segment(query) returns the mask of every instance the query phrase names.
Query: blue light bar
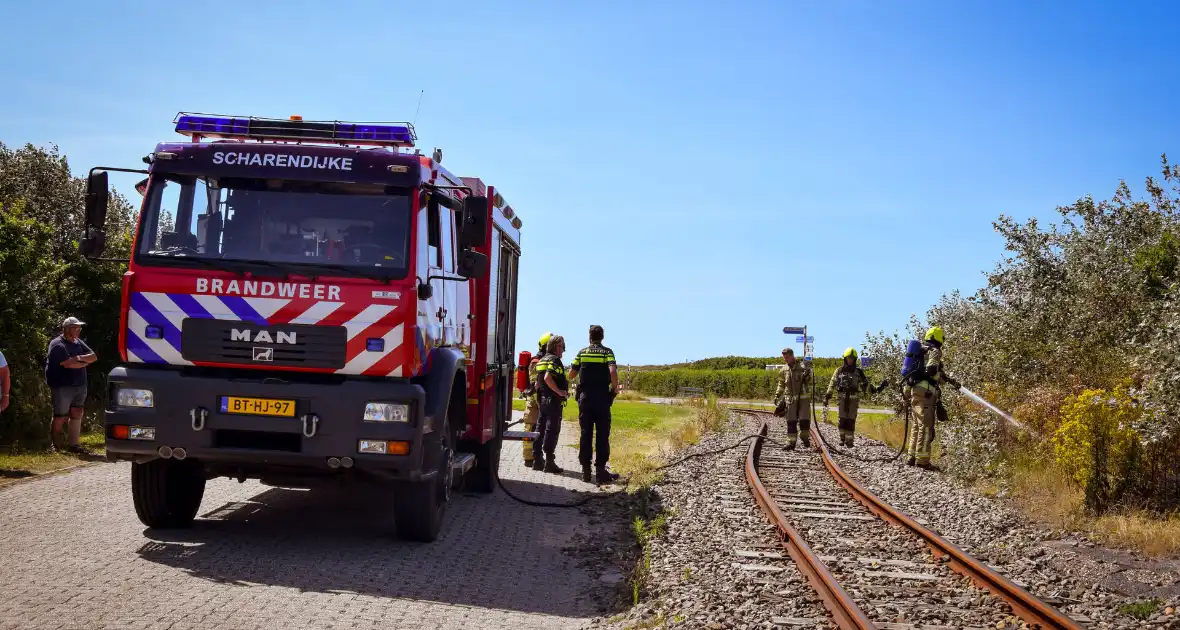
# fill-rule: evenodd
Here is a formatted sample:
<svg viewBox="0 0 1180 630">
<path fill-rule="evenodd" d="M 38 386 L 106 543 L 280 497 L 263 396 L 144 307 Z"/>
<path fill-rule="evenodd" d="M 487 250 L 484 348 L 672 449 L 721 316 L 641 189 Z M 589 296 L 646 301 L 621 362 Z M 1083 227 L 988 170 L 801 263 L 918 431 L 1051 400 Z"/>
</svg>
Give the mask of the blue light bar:
<svg viewBox="0 0 1180 630">
<path fill-rule="evenodd" d="M 366 341 L 366 350 L 370 352 L 384 352 L 384 338 L 368 338 Z"/>
<path fill-rule="evenodd" d="M 199 114 L 182 113 L 175 118 L 176 133 L 191 136 L 269 140 L 305 141 L 384 146 L 413 146 L 417 136 L 412 125 L 408 123 L 355 123 L 336 121 L 314 121 L 271 119 L 250 117 L 233 117 Z"/>
</svg>

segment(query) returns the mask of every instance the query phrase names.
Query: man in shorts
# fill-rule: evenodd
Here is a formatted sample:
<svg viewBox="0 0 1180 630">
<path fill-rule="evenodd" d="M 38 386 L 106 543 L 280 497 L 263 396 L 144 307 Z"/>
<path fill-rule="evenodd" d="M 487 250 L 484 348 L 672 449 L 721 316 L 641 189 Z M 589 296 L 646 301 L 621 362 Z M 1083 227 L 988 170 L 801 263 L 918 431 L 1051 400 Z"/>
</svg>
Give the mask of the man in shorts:
<svg viewBox="0 0 1180 630">
<path fill-rule="evenodd" d="M 81 425 L 87 393 L 87 366 L 96 361 L 96 355 L 79 336 L 84 323 L 74 317 L 68 317 L 62 324 L 62 334 L 49 342 L 45 370 L 46 381 L 50 388 L 53 411 L 51 430 L 51 450 L 55 450 L 59 442 L 58 436 L 68 419 L 68 450 L 75 453 L 86 453 L 80 444 Z"/>
<path fill-rule="evenodd" d="M 1 351 L 0 354 L 0 412 L 2 412 L 9 406 L 9 395 L 11 383 L 10 370 L 6 359 Z"/>
</svg>

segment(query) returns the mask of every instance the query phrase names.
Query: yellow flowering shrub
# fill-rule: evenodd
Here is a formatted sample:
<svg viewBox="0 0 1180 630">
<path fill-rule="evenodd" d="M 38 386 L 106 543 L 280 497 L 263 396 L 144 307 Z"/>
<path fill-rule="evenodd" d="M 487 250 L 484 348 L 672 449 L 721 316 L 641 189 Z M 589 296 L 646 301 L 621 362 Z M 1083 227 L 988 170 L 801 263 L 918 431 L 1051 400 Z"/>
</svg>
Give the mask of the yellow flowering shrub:
<svg viewBox="0 0 1180 630">
<path fill-rule="evenodd" d="M 1138 441 L 1138 434 L 1132 427 L 1133 423 L 1141 417 L 1142 409 L 1130 397 L 1124 384 L 1112 390 L 1088 389 L 1077 395 L 1068 397 L 1061 407 L 1061 423 L 1052 437 L 1053 450 L 1056 463 L 1077 484 L 1084 487 L 1091 478 L 1095 459 L 1094 444 L 1096 440 L 1105 437 L 1107 470 L 1112 472 L 1120 469 L 1118 464 L 1125 461 Z"/>
</svg>

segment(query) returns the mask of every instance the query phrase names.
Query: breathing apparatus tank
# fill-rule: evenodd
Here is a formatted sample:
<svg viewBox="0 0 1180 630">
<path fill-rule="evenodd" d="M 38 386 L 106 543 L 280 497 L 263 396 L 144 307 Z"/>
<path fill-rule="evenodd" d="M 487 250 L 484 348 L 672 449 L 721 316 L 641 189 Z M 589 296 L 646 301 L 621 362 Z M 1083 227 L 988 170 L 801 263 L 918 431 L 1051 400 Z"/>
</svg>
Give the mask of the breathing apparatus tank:
<svg viewBox="0 0 1180 630">
<path fill-rule="evenodd" d="M 925 367 L 925 350 L 921 342 L 915 339 L 910 341 L 907 347 L 901 370 L 902 383 L 912 386 L 926 378 Z"/>
<path fill-rule="evenodd" d="M 518 392 L 524 392 L 525 388 L 529 387 L 529 364 L 532 360 L 532 353 L 527 350 L 520 350 L 520 354 L 517 358 L 517 380 L 516 384 Z"/>
</svg>

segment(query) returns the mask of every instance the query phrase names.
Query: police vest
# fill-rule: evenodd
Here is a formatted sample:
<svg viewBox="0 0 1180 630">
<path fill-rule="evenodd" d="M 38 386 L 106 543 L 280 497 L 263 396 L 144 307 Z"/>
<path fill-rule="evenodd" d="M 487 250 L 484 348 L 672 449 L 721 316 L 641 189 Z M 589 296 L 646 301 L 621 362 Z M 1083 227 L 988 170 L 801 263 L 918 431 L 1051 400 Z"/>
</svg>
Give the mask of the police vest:
<svg viewBox="0 0 1180 630">
<path fill-rule="evenodd" d="M 609 394 L 612 388 L 612 382 L 610 374 L 610 367 L 615 365 L 615 358 L 612 350 L 599 344 L 592 344 L 578 352 L 572 363 L 572 367 L 578 369 L 579 387 L 579 394 L 585 394 L 591 396 L 605 396 Z"/>
<path fill-rule="evenodd" d="M 536 388 L 540 399 L 557 398 L 556 392 L 550 389 L 545 379 L 546 374 L 551 374 L 555 383 L 560 390 L 568 390 L 568 383 L 565 368 L 560 359 L 554 355 L 546 355 L 537 365 L 536 371 L 537 375 Z"/>
</svg>

